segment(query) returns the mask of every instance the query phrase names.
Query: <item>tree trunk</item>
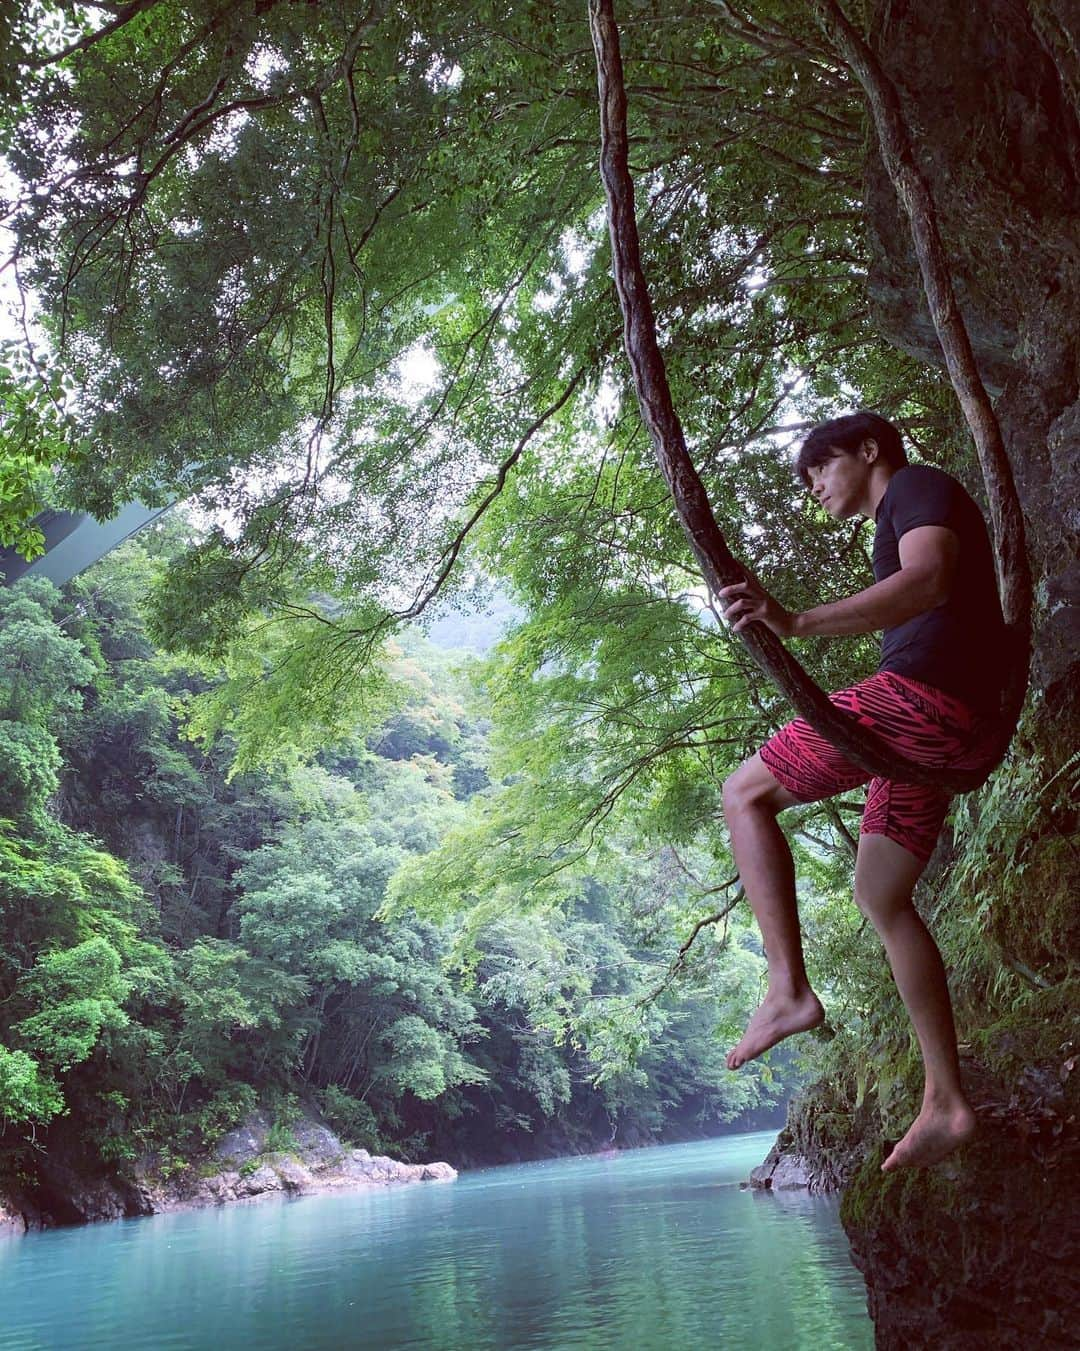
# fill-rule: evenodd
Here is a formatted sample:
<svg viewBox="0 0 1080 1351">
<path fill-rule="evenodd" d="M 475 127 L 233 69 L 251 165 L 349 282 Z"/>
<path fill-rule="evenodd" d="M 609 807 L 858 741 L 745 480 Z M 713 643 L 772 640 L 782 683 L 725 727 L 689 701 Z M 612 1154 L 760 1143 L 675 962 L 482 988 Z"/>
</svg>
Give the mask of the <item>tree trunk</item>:
<svg viewBox="0 0 1080 1351">
<path fill-rule="evenodd" d="M 590 24 L 597 63 L 601 127 L 601 173 L 607 198 L 614 278 L 624 320 L 624 341 L 643 418 L 681 522 L 711 591 L 744 579 L 745 571 L 729 550 L 713 514 L 704 488 L 688 453 L 682 428 L 673 406 L 664 361 L 658 345 L 651 302 L 641 262 L 635 214 L 633 184 L 629 174 L 625 92 L 618 34 L 611 0 L 589 0 Z M 981 786 L 989 773 L 990 763 L 983 770 L 932 769 L 907 760 L 846 714 L 836 708 L 777 637 L 761 623 L 753 623 L 740 633 L 755 661 L 808 722 L 847 757 L 874 776 L 965 792 Z"/>
<path fill-rule="evenodd" d="M 818 21 L 862 86 L 869 103 L 885 168 L 908 218 L 930 312 L 951 381 L 975 443 L 990 507 L 1003 615 L 1010 631 L 1009 678 L 1003 701 L 1000 754 L 1004 753 L 1016 725 L 1026 695 L 1031 655 L 1032 583 L 1022 510 L 997 417 L 978 370 L 969 336 L 955 295 L 929 187 L 918 166 L 895 86 L 865 40 L 855 29 L 836 0 L 814 0 Z"/>
</svg>

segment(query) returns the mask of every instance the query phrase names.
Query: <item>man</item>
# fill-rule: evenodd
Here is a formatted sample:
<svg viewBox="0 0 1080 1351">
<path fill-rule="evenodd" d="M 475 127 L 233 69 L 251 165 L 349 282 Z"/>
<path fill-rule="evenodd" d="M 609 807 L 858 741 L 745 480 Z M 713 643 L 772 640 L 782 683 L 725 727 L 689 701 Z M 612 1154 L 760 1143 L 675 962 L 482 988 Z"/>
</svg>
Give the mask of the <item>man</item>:
<svg viewBox="0 0 1080 1351">
<path fill-rule="evenodd" d="M 938 469 L 908 464 L 897 428 L 874 413 L 860 412 L 821 424 L 808 435 L 797 458 L 798 474 L 833 518 L 868 517 L 876 522 L 873 558 L 875 583 L 856 595 L 797 614 L 787 611 L 754 580 L 723 588 L 720 595 L 735 632 L 758 621 L 782 637 L 859 634 L 883 630 L 881 663 L 876 675 L 830 697 L 908 759 L 943 767 L 978 766 L 987 720 L 998 713 L 1004 632 L 990 544 L 979 508 L 956 480 Z M 724 804 L 736 867 L 761 930 L 768 963 L 768 993 L 726 1062 L 734 1070 L 789 1035 L 820 1025 L 825 1014 L 805 972 L 796 906 L 793 858 L 775 817 L 787 807 L 828 797 L 870 781 L 855 865 L 854 896 L 883 941 L 895 980 L 917 1033 L 926 1073 L 921 1113 L 882 1165 L 883 1171 L 935 1163 L 972 1135 L 976 1118 L 961 1089 L 953 1016 L 941 954 L 912 904 L 912 891 L 935 845 L 951 796 L 945 791 L 877 779 L 852 764 L 799 718 L 784 728 L 738 769 L 724 784 Z"/>
</svg>

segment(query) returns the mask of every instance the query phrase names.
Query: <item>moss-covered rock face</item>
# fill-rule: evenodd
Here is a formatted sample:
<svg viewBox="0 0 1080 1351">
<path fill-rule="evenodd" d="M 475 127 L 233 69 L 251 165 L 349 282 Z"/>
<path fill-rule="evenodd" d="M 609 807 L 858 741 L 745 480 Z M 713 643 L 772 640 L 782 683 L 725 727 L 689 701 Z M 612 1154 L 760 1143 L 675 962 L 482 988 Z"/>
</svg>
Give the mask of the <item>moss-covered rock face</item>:
<svg viewBox="0 0 1080 1351">
<path fill-rule="evenodd" d="M 934 1168 L 881 1174 L 881 1164 L 890 1146 L 881 1138 L 881 1116 L 854 1108 L 842 1089 L 821 1083 L 795 1102 L 780 1143 L 801 1159 L 814 1180 L 830 1175 L 844 1184 L 840 1215 L 852 1246 L 853 1260 L 865 1276 L 879 1351 L 932 1347 L 953 1351 L 1002 1351 L 1075 1345 L 1074 1313 L 1080 1299 L 1080 1226 L 1076 1192 L 1080 1166 L 1080 1032 L 1073 1017 L 1080 1002 L 1080 977 L 1036 993 L 1013 1015 L 988 1026 L 962 1056 L 963 1084 L 980 1120 L 977 1135 L 963 1150 Z M 908 1110 L 913 1113 L 918 1101 L 909 1096 Z"/>
<path fill-rule="evenodd" d="M 1075 797 L 1080 739 L 1080 569 L 1075 561 L 1080 518 L 1080 326 L 1080 18 L 1067 0 L 988 0 L 978 5 L 943 5 L 931 0 L 871 0 L 871 42 L 894 81 L 939 213 L 944 242 L 980 368 L 993 394 L 1023 503 L 1037 595 L 1031 701 L 1009 760 L 983 792 L 957 805 L 955 848 L 940 855 L 916 902 L 943 950 L 956 1005 L 965 1087 L 980 1122 L 974 1142 L 934 1168 L 881 1174 L 881 1159 L 918 1109 L 918 1088 L 896 1056 L 851 1034 L 847 1063 L 793 1109 L 786 1135 L 815 1177 L 830 1170 L 846 1185 L 841 1215 L 866 1282 L 879 1349 L 931 1347 L 952 1351 L 1076 1345 L 1075 1311 L 1080 1305 L 1080 974 L 1080 909 L 1076 905 L 1080 828 Z M 888 340 L 934 364 L 942 362 L 903 214 L 879 160 L 871 152 L 865 178 L 873 264 L 870 281 L 872 310 Z M 872 1095 L 876 1101 L 869 1120 L 856 1114 Z M 973 461 L 961 475 L 979 488 Z M 854 1075 L 862 1087 L 853 1095 L 843 1086 Z"/>
<path fill-rule="evenodd" d="M 841 1205 L 841 1218 L 852 1245 L 853 1259 L 867 1281 L 869 1310 L 875 1323 L 878 1351 L 908 1351 L 915 1347 L 945 1348 L 949 1351 L 1029 1351 L 1033 1348 L 1076 1345 L 1075 1311 L 1080 1305 L 1080 1225 L 1077 1221 L 1076 1179 L 1080 1158 L 1080 1141 L 1069 1116 L 1030 1093 L 980 1103 L 980 1130 L 972 1144 L 933 1169 L 880 1173 L 884 1148 L 874 1149 L 846 1189 Z"/>
</svg>

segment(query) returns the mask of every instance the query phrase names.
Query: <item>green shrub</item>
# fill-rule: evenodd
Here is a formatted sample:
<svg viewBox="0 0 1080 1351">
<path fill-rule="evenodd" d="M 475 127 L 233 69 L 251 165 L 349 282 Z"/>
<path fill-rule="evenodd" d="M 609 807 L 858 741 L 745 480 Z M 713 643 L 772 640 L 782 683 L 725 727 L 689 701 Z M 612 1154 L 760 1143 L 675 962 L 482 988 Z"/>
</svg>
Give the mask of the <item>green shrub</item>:
<svg viewBox="0 0 1080 1351">
<path fill-rule="evenodd" d="M 232 1082 L 214 1092 L 206 1104 L 191 1113 L 191 1123 L 197 1133 L 202 1147 L 209 1149 L 215 1145 L 225 1133 L 237 1126 L 257 1108 L 257 1093 L 251 1085 L 240 1082 Z"/>
<path fill-rule="evenodd" d="M 319 1094 L 320 1107 L 331 1125 L 344 1141 L 355 1147 L 365 1148 L 374 1153 L 383 1153 L 386 1147 L 380 1134 L 376 1118 L 368 1104 L 346 1093 L 336 1085 L 330 1085 Z"/>
<path fill-rule="evenodd" d="M 290 1126 L 280 1121 L 275 1121 L 268 1132 L 264 1153 L 286 1153 L 295 1152 L 299 1149 L 299 1145 L 291 1130 Z"/>
</svg>

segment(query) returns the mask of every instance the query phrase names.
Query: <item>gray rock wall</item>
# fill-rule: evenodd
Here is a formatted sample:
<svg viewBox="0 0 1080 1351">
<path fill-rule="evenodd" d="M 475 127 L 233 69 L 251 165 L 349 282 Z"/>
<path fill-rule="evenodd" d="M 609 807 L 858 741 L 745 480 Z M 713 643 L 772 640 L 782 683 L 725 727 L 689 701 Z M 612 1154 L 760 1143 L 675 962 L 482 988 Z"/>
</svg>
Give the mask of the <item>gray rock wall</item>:
<svg viewBox="0 0 1080 1351">
<path fill-rule="evenodd" d="M 877 0 L 871 39 L 898 89 L 938 211 L 961 305 L 986 382 L 993 393 L 1025 514 L 1037 593 L 1032 682 L 1045 718 L 1067 708 L 1077 683 L 1080 640 L 1080 186 L 1079 66 L 1080 6 L 1061 0 L 999 0 L 943 5 L 931 0 Z M 1078 1345 L 1073 1322 L 1077 1296 L 1078 1210 L 1076 1116 L 1051 1090 L 1016 1082 L 968 1086 L 983 1123 L 976 1144 L 937 1168 L 883 1180 L 876 1151 L 846 1189 L 842 1214 L 856 1261 L 866 1279 L 879 1349 L 933 1346 L 944 1351 Z M 873 251 L 872 300 L 879 322 L 894 343 L 930 361 L 941 362 L 904 219 L 879 159 L 870 155 L 865 185 Z"/>
<path fill-rule="evenodd" d="M 1080 124 L 1077 80 L 1080 6 L 1070 0 L 1006 0 L 945 4 L 929 0 L 878 0 L 871 39 L 900 93 L 919 159 L 933 193 L 958 295 L 979 364 L 996 403 L 1023 505 L 1041 606 L 1035 645 L 1034 682 L 1043 691 L 1076 680 L 1080 637 L 1080 322 Z M 866 200 L 873 260 L 870 278 L 872 312 L 889 341 L 921 358 L 942 364 L 904 217 L 876 152 L 871 152 L 866 169 Z"/>
<path fill-rule="evenodd" d="M 1024 509 L 1037 595 L 1032 683 L 1042 724 L 1061 738 L 1075 717 L 1080 626 L 1080 7 L 1076 0 L 967 0 L 871 0 L 872 42 L 898 90 L 936 204 L 959 299 L 982 372 L 995 401 Z M 882 1175 L 873 1123 L 843 1122 L 844 1103 L 828 1101 L 824 1083 L 793 1109 L 779 1147 L 756 1172 L 758 1185 L 799 1182 L 843 1186 L 842 1219 L 866 1285 L 879 1351 L 975 1351 L 1080 1346 L 1075 1309 L 1080 1305 L 1080 1110 L 1071 1073 L 1077 1045 L 1076 1008 L 1069 1023 L 1058 1008 L 1043 1033 L 1050 1057 L 996 1078 L 966 1062 L 964 1083 L 981 1121 L 975 1144 L 933 1169 Z M 904 214 L 872 146 L 864 180 L 871 249 L 871 310 L 888 341 L 928 362 L 942 364 Z"/>
<path fill-rule="evenodd" d="M 42 1172 L 47 1181 L 45 1188 L 18 1196 L 0 1197 L 0 1236 L 21 1234 L 30 1229 L 143 1215 L 249 1199 L 270 1194 L 302 1195 L 317 1192 L 455 1179 L 458 1172 L 445 1162 L 407 1164 L 346 1146 L 321 1120 L 306 1114 L 290 1127 L 292 1149 L 268 1150 L 271 1123 L 264 1113 L 256 1112 L 236 1129 L 223 1136 L 210 1157 L 194 1162 L 180 1173 L 163 1178 L 150 1158 L 140 1161 L 129 1177 L 85 1176 L 60 1159 L 51 1160 Z"/>
</svg>

